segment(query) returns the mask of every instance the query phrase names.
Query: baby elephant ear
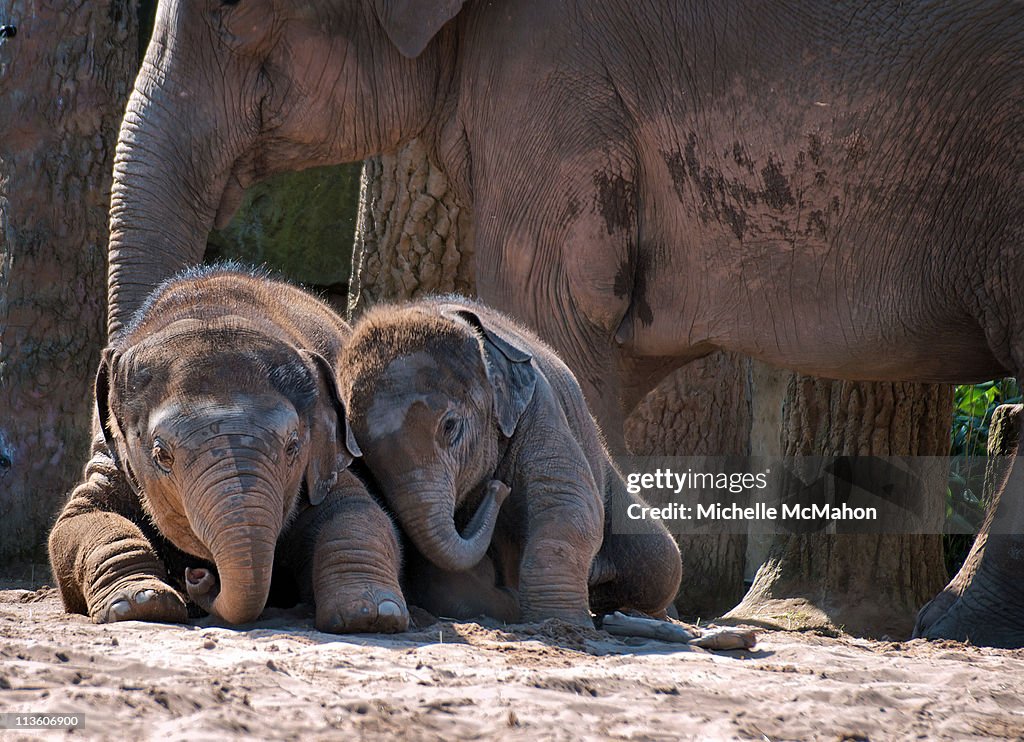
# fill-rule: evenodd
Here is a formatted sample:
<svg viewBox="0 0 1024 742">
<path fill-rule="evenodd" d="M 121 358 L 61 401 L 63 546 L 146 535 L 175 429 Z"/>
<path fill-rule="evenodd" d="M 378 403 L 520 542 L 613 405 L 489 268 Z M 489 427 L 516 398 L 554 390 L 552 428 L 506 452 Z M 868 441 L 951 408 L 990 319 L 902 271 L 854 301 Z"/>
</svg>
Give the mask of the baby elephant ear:
<svg viewBox="0 0 1024 742">
<path fill-rule="evenodd" d="M 374 6 L 377 16 L 389 38 L 402 54 L 410 59 L 418 56 L 438 31 L 461 10 L 464 0 L 374 0 Z"/>
<path fill-rule="evenodd" d="M 121 465 L 115 437 L 121 433 L 115 416 L 111 409 L 111 391 L 114 381 L 114 371 L 117 365 L 119 355 L 109 346 L 102 351 L 101 360 L 97 371 L 94 390 L 97 417 L 106 446 L 115 466 L 120 469 Z"/>
<path fill-rule="evenodd" d="M 340 471 L 346 468 L 354 459 L 362 455 L 353 435 L 339 391 L 335 373 L 330 363 L 321 355 L 312 351 L 302 350 L 301 354 L 309 361 L 317 373 L 320 401 L 314 413 L 311 429 L 311 449 L 305 475 L 306 487 L 311 504 L 316 505 L 321 503 L 336 482 Z"/>
<path fill-rule="evenodd" d="M 481 333 L 489 378 L 494 389 L 495 401 L 495 411 L 501 432 L 507 438 L 511 438 L 523 413 L 533 397 L 537 382 L 537 376 L 530 353 L 512 344 L 496 332 L 485 326 L 477 314 L 467 309 L 458 309 L 454 313 Z"/>
</svg>

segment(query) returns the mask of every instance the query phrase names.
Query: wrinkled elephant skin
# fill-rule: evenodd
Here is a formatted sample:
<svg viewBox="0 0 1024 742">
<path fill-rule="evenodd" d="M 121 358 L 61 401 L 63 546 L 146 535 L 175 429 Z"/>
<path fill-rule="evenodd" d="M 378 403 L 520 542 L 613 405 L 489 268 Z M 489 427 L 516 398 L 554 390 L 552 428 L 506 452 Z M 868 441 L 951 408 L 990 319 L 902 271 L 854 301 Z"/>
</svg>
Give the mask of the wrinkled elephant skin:
<svg viewBox="0 0 1024 742">
<path fill-rule="evenodd" d="M 399 582 L 399 543 L 391 521 L 347 466 L 359 452 L 347 426 L 333 368 L 350 330 L 327 306 L 291 286 L 229 268 L 196 269 L 163 285 L 103 356 L 97 377 L 96 398 L 100 427 L 84 482 L 73 492 L 50 536 L 51 560 L 66 608 L 102 622 L 124 620 L 184 621 L 187 599 L 230 625 L 255 621 L 272 594 L 272 576 L 315 604 L 317 627 L 327 631 L 404 631 L 409 618 Z"/>
<path fill-rule="evenodd" d="M 1017 256 L 1024 238 L 1024 152 L 1019 143 L 1024 102 L 1024 9 L 1015 2 L 905 3 L 884 8 L 860 2 L 812 2 L 794 8 L 730 2 L 493 2 L 356 0 L 344 3 L 170 0 L 159 5 L 154 33 L 120 132 L 112 195 L 110 258 L 110 329 L 116 334 L 155 283 L 201 258 L 210 225 L 228 219 L 246 186 L 278 170 L 357 160 L 420 136 L 472 214 L 478 295 L 534 328 L 572 367 L 612 449 L 621 452 L 623 415 L 673 367 L 720 347 L 811 374 L 848 379 L 961 382 L 1021 373 L 1024 363 L 1024 270 Z M 1024 537 L 1016 537 L 1015 558 L 1007 571 L 1024 574 Z"/>
</svg>

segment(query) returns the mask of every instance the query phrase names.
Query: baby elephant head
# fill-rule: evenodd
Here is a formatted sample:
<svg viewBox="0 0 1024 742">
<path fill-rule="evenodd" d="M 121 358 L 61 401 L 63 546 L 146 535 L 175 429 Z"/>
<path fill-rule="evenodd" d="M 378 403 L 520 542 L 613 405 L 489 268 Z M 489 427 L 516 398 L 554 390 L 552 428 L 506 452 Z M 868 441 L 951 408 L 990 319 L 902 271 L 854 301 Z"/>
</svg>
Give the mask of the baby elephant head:
<svg viewBox="0 0 1024 742">
<path fill-rule="evenodd" d="M 356 326 L 340 365 L 352 429 L 361 445 L 365 461 L 400 522 L 420 551 L 437 565 L 451 571 L 468 569 L 480 561 L 489 547 L 500 506 L 510 490 L 492 479 L 498 461 L 500 441 L 512 438 L 533 397 L 537 377 L 528 354 L 486 327 L 472 310 L 455 306 L 440 307 L 428 304 L 403 308 L 380 308 L 369 314 Z M 464 504 L 476 510 L 466 524 L 457 523 L 456 514 Z"/>
<path fill-rule="evenodd" d="M 212 589 L 214 581 L 201 573 L 186 580 L 191 595 L 204 609 L 233 624 L 254 620 L 263 609 L 268 595 L 276 540 L 294 510 L 303 482 L 314 505 L 324 497 L 339 473 L 359 452 L 347 426 L 334 372 L 325 358 L 261 333 L 236 317 L 210 323 L 183 319 L 135 343 L 106 349 L 96 379 L 96 403 L 103 434 L 114 461 L 135 487 L 159 531 L 182 551 L 214 562 L 219 576 L 219 591 Z"/>
</svg>

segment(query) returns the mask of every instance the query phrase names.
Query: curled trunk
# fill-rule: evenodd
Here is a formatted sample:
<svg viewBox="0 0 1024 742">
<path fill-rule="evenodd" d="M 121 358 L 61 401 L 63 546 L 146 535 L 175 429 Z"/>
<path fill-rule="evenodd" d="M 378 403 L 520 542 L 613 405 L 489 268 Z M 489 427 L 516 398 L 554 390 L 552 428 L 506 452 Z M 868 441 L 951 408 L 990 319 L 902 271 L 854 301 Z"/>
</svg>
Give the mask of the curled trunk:
<svg viewBox="0 0 1024 742">
<path fill-rule="evenodd" d="M 455 508 L 455 491 L 450 487 L 423 494 L 400 493 L 393 499 L 397 503 L 416 503 L 413 507 L 396 507 L 403 526 L 419 550 L 436 565 L 448 571 L 468 570 L 481 561 L 490 545 L 500 507 L 510 491 L 506 485 L 496 481 L 490 483 L 480 504 L 462 535 L 456 528 L 454 516 Z"/>
<path fill-rule="evenodd" d="M 185 491 L 195 495 L 186 495 L 185 507 L 192 531 L 209 552 L 216 566 L 219 578 L 216 585 L 211 581 L 198 590 L 187 574 L 186 581 L 191 598 L 205 610 L 229 623 L 235 624 L 251 622 L 262 612 L 269 594 L 275 548 L 284 522 L 284 496 L 270 472 L 262 470 L 260 453 L 241 452 L 236 449 L 233 455 L 222 458 L 219 464 L 205 468 Z"/>
</svg>

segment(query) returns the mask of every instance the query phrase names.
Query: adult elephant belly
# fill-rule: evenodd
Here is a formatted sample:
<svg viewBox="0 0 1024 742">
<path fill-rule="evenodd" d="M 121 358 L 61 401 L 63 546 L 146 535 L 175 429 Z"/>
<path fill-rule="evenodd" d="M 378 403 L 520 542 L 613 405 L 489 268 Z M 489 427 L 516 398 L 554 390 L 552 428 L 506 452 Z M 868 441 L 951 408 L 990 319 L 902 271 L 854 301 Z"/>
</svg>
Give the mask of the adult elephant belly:
<svg viewBox="0 0 1024 742">
<path fill-rule="evenodd" d="M 834 242 L 765 239 L 740 244 L 733 234 L 713 235 L 707 229 L 690 231 L 701 244 L 643 251 L 652 256 L 665 256 L 661 265 L 655 257 L 646 262 L 646 274 L 636 280 L 629 307 L 615 337 L 624 352 L 633 357 L 694 357 L 715 349 L 737 351 L 781 367 L 821 377 L 856 380 L 954 382 L 983 380 L 1013 373 L 1007 362 L 995 356 L 985 331 L 960 300 L 963 287 L 945 286 L 926 255 L 895 255 L 891 245 L 871 246 Z"/>
</svg>

